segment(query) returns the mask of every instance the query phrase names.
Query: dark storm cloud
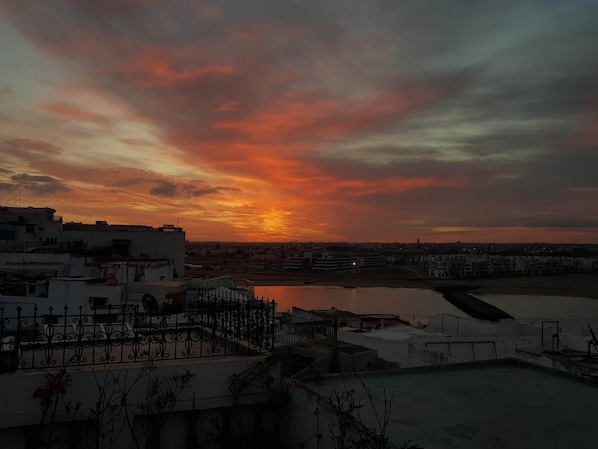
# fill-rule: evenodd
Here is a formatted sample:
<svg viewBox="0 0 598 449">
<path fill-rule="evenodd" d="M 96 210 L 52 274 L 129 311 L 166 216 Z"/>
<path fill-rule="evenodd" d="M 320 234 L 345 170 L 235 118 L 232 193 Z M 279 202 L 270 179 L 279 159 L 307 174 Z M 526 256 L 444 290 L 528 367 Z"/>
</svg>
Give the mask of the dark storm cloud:
<svg viewBox="0 0 598 449">
<path fill-rule="evenodd" d="M 12 175 L 11 178 L 17 185 L 41 195 L 47 195 L 59 192 L 66 192 L 72 190 L 63 183 L 63 182 L 50 176 L 22 174 Z"/>
<path fill-rule="evenodd" d="M 596 167 L 598 167 L 598 147 L 594 146 L 594 151 L 587 151 L 578 149 L 574 142 L 563 141 L 556 151 L 544 158 L 529 163 L 529 170 L 531 181 L 539 184 L 542 188 L 546 189 L 553 186 L 559 189 L 586 187 L 598 187 L 598 178 L 596 175 Z"/>
<path fill-rule="evenodd" d="M 159 181 L 157 187 L 150 189 L 149 193 L 154 196 L 170 197 L 174 197 L 176 195 L 177 191 L 176 185 L 170 182 L 164 181 Z"/>
<path fill-rule="evenodd" d="M 450 177 L 461 174 L 470 177 L 486 177 L 496 171 L 498 167 L 484 164 L 474 160 L 466 161 L 442 161 L 432 157 L 437 154 L 434 150 L 418 149 L 410 149 L 399 148 L 392 150 L 385 147 L 383 153 L 400 154 L 402 159 L 394 160 L 384 163 L 378 163 L 375 159 L 371 162 L 367 161 L 368 150 L 364 151 L 364 160 L 356 160 L 320 157 L 313 159 L 306 157 L 305 161 L 314 161 L 326 173 L 337 179 L 362 179 L 370 181 L 394 177 L 409 178 L 427 177 L 436 178 Z M 424 157 L 427 152 L 429 157 Z"/>
<path fill-rule="evenodd" d="M 237 188 L 223 187 L 199 187 L 199 188 L 192 186 L 185 186 L 185 191 L 190 195 L 194 197 L 201 197 L 201 196 L 217 194 L 223 192 L 238 192 L 241 190 Z"/>
<path fill-rule="evenodd" d="M 120 180 L 111 184 L 110 187 L 131 187 L 141 185 L 152 184 L 157 186 L 149 189 L 149 193 L 153 196 L 170 197 L 174 197 L 177 192 L 177 188 L 175 184 L 169 181 L 153 179 L 154 178 L 129 178 Z"/>
<path fill-rule="evenodd" d="M 472 124 L 481 124 L 491 120 L 495 122 L 502 121 L 516 125 L 523 121 L 541 124 L 541 120 L 574 120 L 581 110 L 590 106 L 592 101 L 598 94 L 598 64 L 586 64 L 581 66 L 563 65 L 538 74 L 532 66 L 524 69 L 518 76 L 503 77 L 497 78 L 479 71 L 477 78 L 472 80 L 472 85 L 459 96 L 451 99 L 447 107 L 447 112 L 455 114 L 457 119 L 466 119 Z"/>
<path fill-rule="evenodd" d="M 526 129 L 516 126 L 511 127 L 501 124 L 494 129 L 490 129 L 482 135 L 472 137 L 462 138 L 455 142 L 456 148 L 478 160 L 504 155 L 506 160 L 536 159 L 539 153 L 545 156 L 556 151 L 557 142 L 569 134 L 563 130 L 552 130 L 538 124 L 531 124 Z"/>
<path fill-rule="evenodd" d="M 215 187 L 202 185 L 198 186 L 193 184 L 179 184 L 176 182 L 164 180 L 159 180 L 151 178 L 131 178 L 121 180 L 110 185 L 112 187 L 130 187 L 147 184 L 152 184 L 156 186 L 149 189 L 149 193 L 153 196 L 166 197 L 174 197 L 180 193 L 193 197 L 197 197 L 222 193 L 223 192 L 237 192 L 241 190 L 237 188 L 218 186 Z"/>
<path fill-rule="evenodd" d="M 109 184 L 110 187 L 128 187 L 138 185 L 147 182 L 153 182 L 153 180 L 151 179 L 137 178 L 131 178 L 127 179 L 123 179 L 113 183 Z"/>
</svg>

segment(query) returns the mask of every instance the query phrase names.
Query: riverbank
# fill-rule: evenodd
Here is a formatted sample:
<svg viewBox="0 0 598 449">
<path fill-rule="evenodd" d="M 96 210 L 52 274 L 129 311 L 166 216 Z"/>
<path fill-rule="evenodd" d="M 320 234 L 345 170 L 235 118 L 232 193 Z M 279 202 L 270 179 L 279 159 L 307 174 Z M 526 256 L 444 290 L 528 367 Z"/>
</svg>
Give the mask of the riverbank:
<svg viewBox="0 0 598 449">
<path fill-rule="evenodd" d="M 456 289 L 476 294 L 493 294 L 584 297 L 598 299 L 598 273 L 582 273 L 536 276 L 524 276 L 478 279 L 459 279 L 443 280 L 424 277 L 415 277 L 412 273 L 400 268 L 386 268 L 378 270 L 371 270 L 337 275 L 313 273 L 267 272 L 222 272 L 211 271 L 187 273 L 187 275 L 202 277 L 212 277 L 227 275 L 237 278 L 245 278 L 253 281 L 256 286 L 314 285 L 319 286 L 376 287 L 431 289 L 436 290 L 440 288 Z"/>
</svg>

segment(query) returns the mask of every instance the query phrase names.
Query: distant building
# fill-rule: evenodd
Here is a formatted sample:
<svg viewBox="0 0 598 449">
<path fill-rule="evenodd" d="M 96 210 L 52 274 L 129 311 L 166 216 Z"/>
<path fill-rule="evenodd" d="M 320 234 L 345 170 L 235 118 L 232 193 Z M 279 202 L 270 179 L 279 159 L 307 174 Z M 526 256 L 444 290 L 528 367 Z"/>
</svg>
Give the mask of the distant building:
<svg viewBox="0 0 598 449">
<path fill-rule="evenodd" d="M 359 258 L 355 256 L 340 256 L 324 255 L 323 257 L 315 258 L 313 259 L 312 270 L 329 271 L 344 271 L 358 268 Z"/>
<path fill-rule="evenodd" d="M 358 263 L 359 267 L 366 268 L 380 267 L 386 265 L 386 258 L 382 255 L 378 254 L 376 255 L 370 255 L 360 256 L 358 259 Z"/>
<path fill-rule="evenodd" d="M 311 269 L 312 256 L 310 252 L 306 252 L 303 256 L 294 255 L 287 258 L 284 264 L 284 269 L 289 270 L 295 270 L 302 271 Z"/>
<path fill-rule="evenodd" d="M 62 217 L 54 218 L 55 210 L 51 208 L 15 207 L 0 207 L 0 242 L 3 242 L 3 246 L 0 246 L 0 250 L 8 251 L 19 250 L 27 250 L 41 244 L 53 243 L 57 241 L 59 232 L 62 228 Z"/>
<path fill-rule="evenodd" d="M 311 252 L 306 252 L 303 256 L 295 255 L 288 257 L 284 264 L 284 269 L 299 271 L 311 270 L 332 272 L 352 270 L 364 268 L 372 268 L 384 266 L 387 262 L 384 256 L 379 254 L 370 254 L 366 255 L 352 254 L 341 254 L 325 253 L 318 257 L 314 257 Z"/>
<path fill-rule="evenodd" d="M 582 257 L 543 256 L 479 255 L 455 254 L 457 255 L 430 255 L 428 258 L 429 276 L 436 278 L 458 278 L 491 277 L 513 275 L 530 275 L 553 274 L 568 272 L 587 272 L 596 270 L 598 263 L 595 258 Z"/>
</svg>

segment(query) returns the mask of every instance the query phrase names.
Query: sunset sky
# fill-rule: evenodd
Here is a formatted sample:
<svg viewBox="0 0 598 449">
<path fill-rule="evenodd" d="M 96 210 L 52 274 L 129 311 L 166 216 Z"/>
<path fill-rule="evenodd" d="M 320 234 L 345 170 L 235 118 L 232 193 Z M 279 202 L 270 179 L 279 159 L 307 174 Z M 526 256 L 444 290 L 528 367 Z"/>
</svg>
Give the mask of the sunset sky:
<svg viewBox="0 0 598 449">
<path fill-rule="evenodd" d="M 227 0 L 207 2 L 185 0 L 0 0 L 0 206 L 52 207 L 65 221 L 182 226 L 191 241 L 218 241 L 489 242 L 539 242 L 598 243 L 598 2 L 594 0 L 482 1 Z"/>
</svg>

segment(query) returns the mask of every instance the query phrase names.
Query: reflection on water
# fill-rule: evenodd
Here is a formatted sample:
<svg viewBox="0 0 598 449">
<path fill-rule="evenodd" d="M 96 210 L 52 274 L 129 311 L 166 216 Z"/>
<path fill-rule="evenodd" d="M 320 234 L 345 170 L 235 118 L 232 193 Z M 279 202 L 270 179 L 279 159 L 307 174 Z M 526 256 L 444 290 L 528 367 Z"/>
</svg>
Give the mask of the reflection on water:
<svg viewBox="0 0 598 449">
<path fill-rule="evenodd" d="M 589 336 L 589 328 L 598 329 L 598 301 L 590 298 L 578 297 L 553 296 L 515 295 L 483 294 L 476 295 L 480 299 L 500 308 L 521 322 L 533 323 L 536 327 L 540 327 L 542 322 L 553 320 L 558 321 L 561 332 L 584 336 Z"/>
<path fill-rule="evenodd" d="M 441 313 L 463 316 L 467 315 L 449 303 L 436 291 L 423 289 L 375 287 L 350 288 L 329 286 L 256 286 L 255 291 L 258 296 L 275 300 L 278 304 L 278 311 L 289 311 L 293 306 L 308 310 L 337 308 L 359 314 L 385 313 L 398 315 L 414 324 L 418 321 L 427 323 L 430 316 Z M 584 324 L 588 320 L 598 320 L 598 301 L 588 298 L 553 296 L 508 295 L 484 294 L 477 297 L 503 310 L 515 318 L 521 320 L 583 320 Z"/>
<path fill-rule="evenodd" d="M 515 295 L 485 294 L 474 295 L 482 300 L 491 304 L 503 310 L 515 318 L 520 319 L 540 320 L 559 319 L 567 320 L 584 319 L 598 319 L 598 300 L 594 300 L 590 298 L 576 297 L 554 296 Z"/>
<path fill-rule="evenodd" d="M 400 315 L 404 319 L 413 323 L 419 322 L 426 323 L 430 316 L 439 313 L 453 314 L 459 316 L 468 316 L 449 303 L 437 291 L 422 289 L 375 287 L 351 288 L 328 286 L 255 286 L 255 292 L 258 297 L 273 299 L 277 302 L 279 311 L 289 311 L 293 306 L 307 310 L 328 309 L 333 307 L 359 314 L 370 314 L 383 313 Z"/>
</svg>

